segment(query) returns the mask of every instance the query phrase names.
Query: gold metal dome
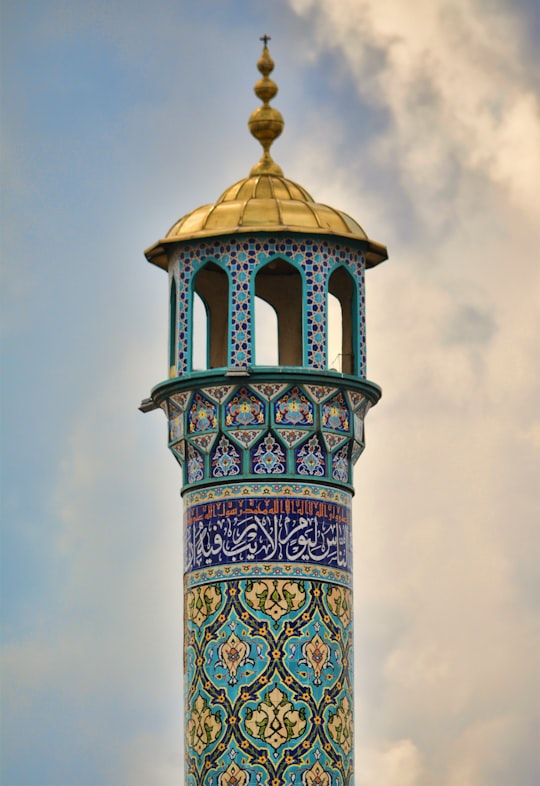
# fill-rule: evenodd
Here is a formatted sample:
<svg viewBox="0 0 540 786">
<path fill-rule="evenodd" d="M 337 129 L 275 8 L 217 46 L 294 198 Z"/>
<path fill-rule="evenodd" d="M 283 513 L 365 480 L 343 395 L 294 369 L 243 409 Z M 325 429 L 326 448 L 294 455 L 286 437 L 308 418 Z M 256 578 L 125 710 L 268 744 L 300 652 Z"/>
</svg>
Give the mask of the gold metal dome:
<svg viewBox="0 0 540 786">
<path fill-rule="evenodd" d="M 250 132 L 261 142 L 263 154 L 260 160 L 252 169 L 249 176 L 229 187 L 215 203 L 202 206 L 182 217 L 175 223 L 164 238 L 146 250 L 145 255 L 149 261 L 165 269 L 168 265 L 167 246 L 178 242 L 205 237 L 260 231 L 329 234 L 365 242 L 366 266 L 372 267 L 387 259 L 387 247 L 370 240 L 360 225 L 346 213 L 323 204 L 317 203 L 303 187 L 284 177 L 281 169 L 273 160 L 269 151 L 271 144 L 282 131 L 284 124 L 281 114 L 267 103 L 277 94 L 277 85 L 268 77 L 275 66 L 267 48 L 268 36 L 263 36 L 264 48 L 257 65 L 262 76 L 253 90 L 264 103 L 250 115 L 249 124 Z"/>
</svg>

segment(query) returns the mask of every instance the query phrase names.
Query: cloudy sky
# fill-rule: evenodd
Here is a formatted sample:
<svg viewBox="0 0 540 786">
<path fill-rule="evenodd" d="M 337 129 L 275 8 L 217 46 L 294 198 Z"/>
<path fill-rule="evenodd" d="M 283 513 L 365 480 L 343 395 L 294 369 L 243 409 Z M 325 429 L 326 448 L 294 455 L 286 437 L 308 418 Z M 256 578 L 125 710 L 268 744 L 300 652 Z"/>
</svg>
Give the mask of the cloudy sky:
<svg viewBox="0 0 540 786">
<path fill-rule="evenodd" d="M 538 786 L 539 648 L 540 249 L 540 10 L 533 0 L 252 0 L 92 0 L 6 0 L 2 11 L 3 273 L 2 494 L 3 786 L 173 786 L 183 781 L 180 473 L 167 448 L 162 414 L 141 415 L 137 404 L 167 373 L 167 287 L 164 273 L 146 263 L 142 253 L 183 214 L 218 195 L 248 172 L 260 153 L 245 124 L 258 102 L 252 92 L 262 33 L 268 33 L 286 128 L 272 151 L 288 177 L 303 184 L 316 198 L 351 213 L 390 253 L 390 260 L 368 274 L 368 377 L 383 387 L 383 398 L 367 419 L 368 448 L 357 466 L 355 499 L 357 784 L 361 786 Z"/>
</svg>

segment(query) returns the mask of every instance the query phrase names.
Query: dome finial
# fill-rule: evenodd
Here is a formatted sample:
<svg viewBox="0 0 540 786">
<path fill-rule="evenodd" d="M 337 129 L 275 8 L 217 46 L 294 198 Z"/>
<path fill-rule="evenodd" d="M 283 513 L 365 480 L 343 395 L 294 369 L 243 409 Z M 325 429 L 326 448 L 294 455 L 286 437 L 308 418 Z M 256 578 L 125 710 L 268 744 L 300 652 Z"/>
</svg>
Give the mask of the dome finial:
<svg viewBox="0 0 540 786">
<path fill-rule="evenodd" d="M 268 76 L 273 70 L 274 64 L 267 47 L 270 37 L 265 34 L 260 39 L 263 43 L 263 50 L 257 65 L 258 70 L 262 74 L 262 78 L 255 84 L 254 91 L 263 104 L 252 112 L 248 124 L 251 134 L 259 141 L 263 148 L 263 154 L 260 160 L 251 170 L 251 175 L 264 174 L 272 174 L 283 176 L 282 170 L 272 159 L 269 150 L 273 142 L 281 133 L 284 126 L 284 122 L 280 112 L 269 105 L 269 101 L 277 94 L 278 88 L 275 82 Z"/>
</svg>

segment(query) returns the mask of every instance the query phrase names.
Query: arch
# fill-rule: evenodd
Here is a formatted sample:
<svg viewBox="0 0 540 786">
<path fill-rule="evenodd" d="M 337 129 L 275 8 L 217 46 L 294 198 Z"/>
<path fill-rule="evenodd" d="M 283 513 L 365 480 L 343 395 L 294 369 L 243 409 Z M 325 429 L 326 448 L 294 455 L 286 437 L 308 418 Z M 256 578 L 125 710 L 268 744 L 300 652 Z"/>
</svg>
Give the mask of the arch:
<svg viewBox="0 0 540 786">
<path fill-rule="evenodd" d="M 193 300 L 195 300 L 195 293 L 201 298 L 204 304 L 206 313 L 206 361 L 205 368 L 215 368 L 224 367 L 228 365 L 229 333 L 229 277 L 227 271 L 214 261 L 207 261 L 197 272 L 193 279 Z"/>
<path fill-rule="evenodd" d="M 198 371 L 207 370 L 208 366 L 208 308 L 206 303 L 196 290 L 194 291 L 192 300 L 193 306 L 192 310 L 191 347 L 191 356 L 192 360 L 191 365 L 193 371 Z"/>
<path fill-rule="evenodd" d="M 255 296 L 254 301 L 254 361 L 256 365 L 260 365 L 277 366 L 279 361 L 279 343 L 278 320 L 277 314 L 275 308 L 263 298 Z"/>
<path fill-rule="evenodd" d="M 169 376 L 172 377 L 177 376 L 177 291 L 176 280 L 173 274 L 170 289 L 170 304 L 169 337 Z"/>
<path fill-rule="evenodd" d="M 277 257 L 260 266 L 255 276 L 255 298 L 260 298 L 265 301 L 274 309 L 277 316 L 278 348 L 278 365 L 283 366 L 302 366 L 304 354 L 303 337 L 303 307 L 304 283 L 302 273 L 297 267 L 281 257 Z"/>
<path fill-rule="evenodd" d="M 341 309 L 341 345 L 340 352 L 341 358 L 340 369 L 341 373 L 352 374 L 357 373 L 357 359 L 353 337 L 357 330 L 357 283 L 345 266 L 339 265 L 330 275 L 328 283 L 328 293 L 338 299 Z"/>
<path fill-rule="evenodd" d="M 328 310 L 327 333 L 327 361 L 329 369 L 341 372 L 342 368 L 343 323 L 343 311 L 340 300 L 329 291 L 328 294 Z"/>
</svg>

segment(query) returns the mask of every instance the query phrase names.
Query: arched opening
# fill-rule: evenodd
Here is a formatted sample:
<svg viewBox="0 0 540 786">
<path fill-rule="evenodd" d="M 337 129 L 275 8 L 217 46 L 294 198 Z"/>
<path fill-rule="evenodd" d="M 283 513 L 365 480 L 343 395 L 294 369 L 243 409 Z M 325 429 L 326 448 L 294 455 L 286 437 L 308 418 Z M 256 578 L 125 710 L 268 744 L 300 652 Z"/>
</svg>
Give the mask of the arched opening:
<svg viewBox="0 0 540 786">
<path fill-rule="evenodd" d="M 327 350 L 328 368 L 342 373 L 342 355 L 343 333 L 343 321 L 342 308 L 339 299 L 329 292 L 328 297 L 328 330 L 327 337 L 328 345 Z"/>
<path fill-rule="evenodd" d="M 173 276 L 170 289 L 170 311 L 169 334 L 169 376 L 172 377 L 177 375 L 177 353 L 176 349 L 177 345 L 177 331 L 176 327 L 177 323 L 177 294 L 176 281 Z"/>
<path fill-rule="evenodd" d="M 278 323 L 277 314 L 275 310 L 270 304 L 260 297 L 255 297 L 255 364 L 274 366 L 278 365 L 279 352 L 278 345 Z"/>
<path fill-rule="evenodd" d="M 228 366 L 229 306 L 229 282 L 227 274 L 220 266 L 212 262 L 208 262 L 197 274 L 194 283 L 194 304 L 196 300 L 195 295 L 199 295 L 205 306 L 206 337 L 205 344 L 205 361 L 202 369 Z M 195 344 L 192 349 L 192 357 L 195 358 Z M 194 361 L 191 366 L 195 368 Z"/>
<path fill-rule="evenodd" d="M 208 317 L 206 305 L 201 297 L 194 291 L 193 298 L 192 340 L 192 370 L 197 371 L 208 369 L 208 346 L 207 329 Z"/>
<path fill-rule="evenodd" d="M 354 279 L 344 267 L 340 266 L 330 276 L 328 288 L 329 296 L 328 301 L 332 295 L 339 301 L 341 312 L 341 347 L 338 352 L 341 361 L 339 370 L 343 373 L 352 374 L 357 373 L 355 351 L 353 336 L 355 330 L 356 286 Z M 333 359 L 329 352 L 328 356 L 331 363 Z M 332 349 L 335 358 L 336 351 Z"/>
<path fill-rule="evenodd" d="M 303 333 L 302 329 L 303 301 L 303 294 L 302 277 L 296 268 L 285 260 L 277 259 L 268 263 L 259 270 L 255 279 L 255 292 L 256 298 L 260 298 L 272 307 L 277 317 L 277 363 L 282 366 L 303 366 Z"/>
</svg>

